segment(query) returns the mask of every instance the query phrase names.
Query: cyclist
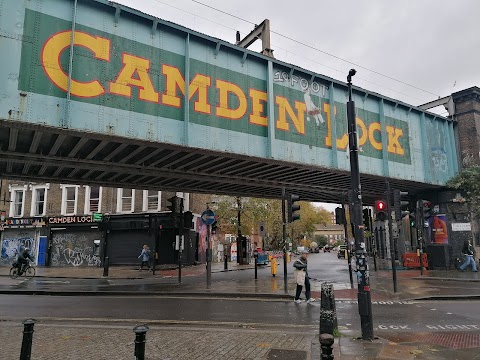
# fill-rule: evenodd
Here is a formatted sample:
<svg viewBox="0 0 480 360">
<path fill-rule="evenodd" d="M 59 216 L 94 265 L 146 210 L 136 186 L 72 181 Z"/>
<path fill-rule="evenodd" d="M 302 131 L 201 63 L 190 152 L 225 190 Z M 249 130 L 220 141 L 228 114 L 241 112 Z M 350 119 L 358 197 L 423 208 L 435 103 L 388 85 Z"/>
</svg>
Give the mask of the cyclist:
<svg viewBox="0 0 480 360">
<path fill-rule="evenodd" d="M 17 262 L 17 272 L 19 276 L 23 273 L 22 268 L 24 268 L 24 264 L 25 264 L 25 268 L 29 263 L 29 260 L 34 261 L 34 259 L 30 253 L 30 249 L 29 248 L 25 248 L 20 254 L 18 257 Z"/>
</svg>

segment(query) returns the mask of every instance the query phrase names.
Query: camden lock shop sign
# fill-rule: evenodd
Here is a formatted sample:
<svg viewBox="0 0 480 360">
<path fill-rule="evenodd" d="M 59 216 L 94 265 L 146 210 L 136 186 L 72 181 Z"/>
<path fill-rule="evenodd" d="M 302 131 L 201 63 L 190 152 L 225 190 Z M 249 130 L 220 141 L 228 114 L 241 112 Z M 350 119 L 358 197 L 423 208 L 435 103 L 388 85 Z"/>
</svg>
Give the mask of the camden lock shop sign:
<svg viewBox="0 0 480 360">
<path fill-rule="evenodd" d="M 86 216 L 69 216 L 53 217 L 49 217 L 48 220 L 48 224 L 72 224 L 89 223 L 93 223 L 93 216 L 89 215 L 84 215 Z"/>
</svg>

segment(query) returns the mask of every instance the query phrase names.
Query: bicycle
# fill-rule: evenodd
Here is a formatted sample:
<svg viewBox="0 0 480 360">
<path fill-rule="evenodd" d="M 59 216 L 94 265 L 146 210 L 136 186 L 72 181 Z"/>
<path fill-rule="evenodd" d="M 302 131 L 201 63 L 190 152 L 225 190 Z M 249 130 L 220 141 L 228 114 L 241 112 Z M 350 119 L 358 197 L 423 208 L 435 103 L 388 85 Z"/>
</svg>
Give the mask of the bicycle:
<svg viewBox="0 0 480 360">
<path fill-rule="evenodd" d="M 24 276 L 28 279 L 30 279 L 34 277 L 36 272 L 35 268 L 29 264 L 23 264 L 20 273 L 18 273 L 18 268 L 16 263 L 13 263 L 11 268 L 9 274 L 12 279 L 15 279 L 20 276 Z"/>
</svg>

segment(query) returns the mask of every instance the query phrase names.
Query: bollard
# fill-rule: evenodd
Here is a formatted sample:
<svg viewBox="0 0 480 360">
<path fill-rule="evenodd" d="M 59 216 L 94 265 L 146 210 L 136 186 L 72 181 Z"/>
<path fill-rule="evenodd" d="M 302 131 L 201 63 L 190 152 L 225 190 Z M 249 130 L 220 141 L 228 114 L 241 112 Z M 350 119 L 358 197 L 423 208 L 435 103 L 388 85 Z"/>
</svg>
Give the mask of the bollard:
<svg viewBox="0 0 480 360">
<path fill-rule="evenodd" d="M 271 267 L 271 273 L 273 277 L 275 277 L 277 273 L 277 265 L 276 258 L 273 258 L 272 256 Z"/>
<path fill-rule="evenodd" d="M 109 269 L 109 258 L 107 255 L 104 259 L 104 264 L 103 275 L 104 277 L 108 277 Z"/>
<path fill-rule="evenodd" d="M 334 358 L 333 350 L 334 338 L 331 334 L 320 334 L 319 337 L 321 349 L 321 360 L 333 360 Z"/>
<path fill-rule="evenodd" d="M 20 360 L 30 360 L 31 358 L 32 341 L 33 341 L 34 324 L 36 323 L 36 319 L 28 319 L 23 322 L 24 327 L 22 343 L 21 348 Z"/>
<path fill-rule="evenodd" d="M 136 335 L 135 340 L 135 346 L 134 359 L 137 360 L 144 360 L 145 358 L 145 352 L 146 334 L 149 329 L 148 326 L 144 325 L 139 325 L 133 328 L 133 330 Z"/>
<path fill-rule="evenodd" d="M 320 333 L 322 334 L 327 333 L 333 335 L 334 331 L 337 329 L 338 325 L 336 311 L 335 300 L 334 296 L 333 285 L 329 283 L 322 283 L 321 288 L 321 295 L 320 318 Z"/>
<path fill-rule="evenodd" d="M 227 271 L 228 271 L 228 256 L 226 253 L 224 256 L 224 270 Z"/>
</svg>

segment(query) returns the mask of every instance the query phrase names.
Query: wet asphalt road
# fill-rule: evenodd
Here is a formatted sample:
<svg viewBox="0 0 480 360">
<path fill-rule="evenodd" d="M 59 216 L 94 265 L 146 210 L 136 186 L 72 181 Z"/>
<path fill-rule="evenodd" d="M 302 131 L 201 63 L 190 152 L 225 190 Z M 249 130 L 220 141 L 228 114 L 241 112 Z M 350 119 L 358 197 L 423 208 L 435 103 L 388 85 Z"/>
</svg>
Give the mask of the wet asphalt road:
<svg viewBox="0 0 480 360">
<path fill-rule="evenodd" d="M 284 325 L 301 325 L 318 326 L 320 308 L 318 303 L 308 304 L 295 304 L 291 301 L 274 300 L 270 301 L 261 300 L 158 297 L 79 297 L 0 295 L 0 318 L 7 319 L 44 318 L 79 319 L 113 319 L 130 321 L 152 320 L 182 322 L 198 322 Z M 480 314 L 477 310 L 480 304 L 478 301 L 455 301 L 403 302 L 394 301 L 373 303 L 373 313 L 375 329 L 385 331 L 465 331 L 480 332 Z M 357 304 L 349 301 L 337 301 L 338 324 L 343 330 L 360 331 Z"/>
</svg>

